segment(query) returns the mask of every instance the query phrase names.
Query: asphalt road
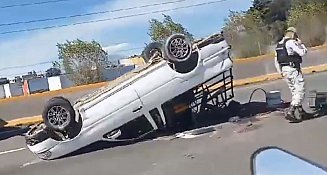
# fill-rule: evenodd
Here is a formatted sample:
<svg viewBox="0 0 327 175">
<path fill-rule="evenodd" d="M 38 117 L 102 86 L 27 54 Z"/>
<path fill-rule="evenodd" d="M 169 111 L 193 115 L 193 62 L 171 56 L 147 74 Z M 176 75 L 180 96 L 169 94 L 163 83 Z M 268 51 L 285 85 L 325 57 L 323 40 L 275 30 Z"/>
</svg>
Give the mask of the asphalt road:
<svg viewBox="0 0 327 175">
<path fill-rule="evenodd" d="M 45 96 L 32 98 L 30 97 L 24 98 L 23 100 L 19 100 L 8 102 L 0 102 L 0 119 L 7 121 L 10 120 L 25 117 L 40 115 L 47 100 L 48 100 L 55 95 L 51 96 Z M 268 58 L 266 59 L 262 59 L 254 61 L 245 62 L 234 64 L 233 72 L 235 80 L 240 79 L 263 75 L 277 72 L 274 66 L 273 59 Z M 327 62 L 326 56 L 327 54 L 327 48 L 317 50 L 313 50 L 309 51 L 307 56 L 303 60 L 303 67 L 306 67 L 315 65 L 326 64 Z M 65 97 L 72 101 L 92 91 L 93 90 L 86 90 L 84 91 L 80 91 L 68 94 L 61 94 Z"/>
<path fill-rule="evenodd" d="M 24 139 L 20 136 L 11 137 L 0 141 L 0 174 L 21 175 L 41 175 L 45 174 L 50 175 L 91 174 L 104 175 L 111 174 L 115 175 L 138 174 L 142 175 L 181 174 L 193 175 L 204 174 L 221 174 L 230 175 L 239 174 L 250 175 L 250 157 L 254 151 L 261 147 L 270 146 L 277 146 L 321 164 L 327 167 L 327 154 L 325 150 L 327 142 L 326 131 L 327 116 L 322 117 L 296 124 L 288 122 L 282 118 L 280 112 L 274 112 L 259 120 L 253 121 L 253 125 L 247 132 L 236 133 L 245 126 L 229 123 L 222 124 L 216 132 L 209 133 L 202 136 L 190 139 L 182 139 L 166 140 L 162 138 L 158 140 L 152 140 L 131 145 L 117 147 L 104 149 L 51 161 L 40 161 L 35 156 L 25 149 Z M 236 99 L 243 103 L 247 102 L 252 91 L 256 88 L 260 87 L 266 90 L 274 90 L 278 89 L 282 91 L 283 99 L 289 102 L 289 95 L 286 84 L 280 80 L 272 82 L 244 87 L 237 89 L 235 93 Z M 311 75 L 305 77 L 308 89 L 315 89 L 323 91 L 327 91 L 327 73 L 320 73 Z M 264 95 L 259 92 L 254 95 L 253 101 L 264 101 Z M 92 145 L 89 149 L 94 148 Z"/>
<path fill-rule="evenodd" d="M 0 103 L 0 119 L 7 121 L 14 119 L 33 116 L 41 114 L 44 107 L 44 106 L 49 99 L 58 95 L 53 95 L 49 96 L 44 96 L 32 97 L 28 97 L 14 101 L 8 101 L 10 102 L 5 101 Z M 89 93 L 95 89 L 90 90 L 80 91 L 68 94 L 63 94 L 59 95 L 62 96 L 66 98 L 71 101 L 73 101 L 84 95 Z"/>
</svg>

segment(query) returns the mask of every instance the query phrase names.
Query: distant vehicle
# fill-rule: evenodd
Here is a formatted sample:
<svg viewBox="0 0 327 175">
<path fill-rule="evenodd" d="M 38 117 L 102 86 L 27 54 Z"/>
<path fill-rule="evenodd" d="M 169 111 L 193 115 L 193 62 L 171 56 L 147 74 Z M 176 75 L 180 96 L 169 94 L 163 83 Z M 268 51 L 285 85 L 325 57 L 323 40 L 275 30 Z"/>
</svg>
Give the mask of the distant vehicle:
<svg viewBox="0 0 327 175">
<path fill-rule="evenodd" d="M 46 77 L 50 77 L 57 76 L 61 75 L 61 70 L 57 68 L 48 68 L 50 69 L 46 70 Z"/>
<path fill-rule="evenodd" d="M 63 97 L 54 97 L 47 102 L 42 115 L 45 122 L 32 128 L 26 135 L 26 142 L 29 149 L 41 159 L 54 159 L 65 155 L 97 141 L 128 141 L 142 138 L 151 132 L 179 127 L 183 122 L 190 123 L 195 109 L 204 108 L 209 100 L 211 105 L 222 106 L 233 97 L 232 68 L 233 63 L 230 57 L 230 47 L 221 33 L 212 35 L 207 38 L 192 42 L 185 36 L 181 34 L 173 34 L 162 44 L 158 42 L 154 42 L 145 47 L 144 58 L 148 64 L 123 76 L 94 92 L 75 101 L 73 105 Z"/>
</svg>

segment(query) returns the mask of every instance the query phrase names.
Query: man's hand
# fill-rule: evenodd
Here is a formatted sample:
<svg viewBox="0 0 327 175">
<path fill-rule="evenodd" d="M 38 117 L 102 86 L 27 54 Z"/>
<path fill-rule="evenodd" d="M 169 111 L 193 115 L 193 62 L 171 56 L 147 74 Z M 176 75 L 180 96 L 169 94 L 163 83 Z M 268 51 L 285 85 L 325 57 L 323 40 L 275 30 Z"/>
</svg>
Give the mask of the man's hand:
<svg viewBox="0 0 327 175">
<path fill-rule="evenodd" d="M 301 45 L 303 44 L 301 40 L 298 38 L 296 40 L 300 46 Z"/>
<path fill-rule="evenodd" d="M 302 57 L 307 53 L 307 49 L 304 44 L 301 44 L 300 43 L 303 43 L 301 41 L 302 40 L 297 39 L 295 40 L 294 40 L 286 42 L 286 46 L 287 48 L 291 48 L 292 51 L 298 54 Z M 299 41 L 301 42 L 299 43 Z"/>
</svg>

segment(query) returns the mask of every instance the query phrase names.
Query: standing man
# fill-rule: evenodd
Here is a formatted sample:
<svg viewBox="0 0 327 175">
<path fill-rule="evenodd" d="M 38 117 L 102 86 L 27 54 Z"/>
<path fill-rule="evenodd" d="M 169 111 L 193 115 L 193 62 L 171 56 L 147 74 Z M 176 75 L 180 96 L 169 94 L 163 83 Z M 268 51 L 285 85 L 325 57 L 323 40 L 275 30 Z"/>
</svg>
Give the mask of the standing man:
<svg viewBox="0 0 327 175">
<path fill-rule="evenodd" d="M 307 114 L 302 107 L 302 103 L 304 99 L 305 93 L 305 84 L 303 76 L 301 69 L 302 57 L 307 54 L 307 49 L 304 44 L 302 44 L 301 40 L 298 38 L 296 28 L 291 27 L 286 30 L 284 37 L 281 40 L 277 45 L 275 54 L 275 64 L 278 71 L 283 76 L 289 87 L 290 91 L 292 95 L 292 100 L 290 108 L 286 116 L 286 119 L 295 122 L 301 122 L 303 115 Z M 298 110 L 300 114 L 299 116 L 295 116 L 295 111 Z"/>
</svg>

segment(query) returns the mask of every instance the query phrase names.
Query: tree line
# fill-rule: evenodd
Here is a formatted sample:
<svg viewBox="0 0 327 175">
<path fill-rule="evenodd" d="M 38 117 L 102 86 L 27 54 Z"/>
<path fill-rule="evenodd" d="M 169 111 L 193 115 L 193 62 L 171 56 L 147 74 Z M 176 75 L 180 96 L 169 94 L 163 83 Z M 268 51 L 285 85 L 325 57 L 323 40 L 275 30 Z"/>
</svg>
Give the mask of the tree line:
<svg viewBox="0 0 327 175">
<path fill-rule="evenodd" d="M 297 27 L 299 36 L 304 43 L 309 47 L 317 46 L 324 44 L 326 39 L 327 13 L 327 0 L 254 0 L 252 6 L 246 11 L 239 12 L 231 11 L 229 16 L 226 20 L 223 30 L 228 41 L 233 45 L 234 49 L 235 55 L 243 58 L 256 56 L 268 53 L 272 51 L 273 47 L 283 36 L 284 32 L 289 26 Z"/>
<path fill-rule="evenodd" d="M 223 26 L 222 30 L 226 39 L 232 46 L 234 57 L 239 58 L 246 58 L 266 54 L 272 52 L 276 43 L 282 38 L 287 27 L 292 26 L 298 28 L 298 34 L 304 44 L 310 47 L 321 45 L 326 42 L 327 10 L 327 0 L 253 0 L 252 6 L 248 10 L 239 12 L 235 11 L 231 11 Z M 95 41 L 82 41 L 78 39 L 71 41 L 66 41 L 66 43 L 58 43 L 58 56 L 61 63 L 61 67 L 69 76 L 69 77 L 75 84 L 80 85 L 94 83 L 104 81 L 102 71 L 108 61 L 108 54 L 104 51 L 99 43 Z M 174 33 L 182 33 L 188 36 L 192 41 L 195 37 L 181 24 L 176 22 L 168 15 L 164 15 L 163 22 L 153 18 L 149 22 L 149 29 L 148 34 L 152 42 L 157 41 L 161 42 Z"/>
<path fill-rule="evenodd" d="M 106 67 L 110 61 L 109 62 L 108 56 L 110 53 L 105 52 L 100 44 L 96 41 L 83 41 L 78 39 L 71 41 L 67 41 L 64 43 L 57 43 L 58 53 L 58 57 L 61 63 L 58 67 L 58 62 L 54 62 L 53 67 L 64 70 L 69 79 L 73 81 L 77 85 L 82 85 L 100 82 L 104 81 L 103 71 Z M 187 29 L 182 26 L 182 24 L 176 22 L 168 15 L 163 14 L 164 20 L 160 21 L 156 19 L 151 19 L 149 22 L 149 29 L 148 33 L 147 33 L 151 40 L 150 42 L 162 42 L 173 33 L 182 33 L 188 36 L 193 41 L 193 35 L 187 31 Z M 142 57 L 144 49 L 140 54 Z"/>
</svg>

